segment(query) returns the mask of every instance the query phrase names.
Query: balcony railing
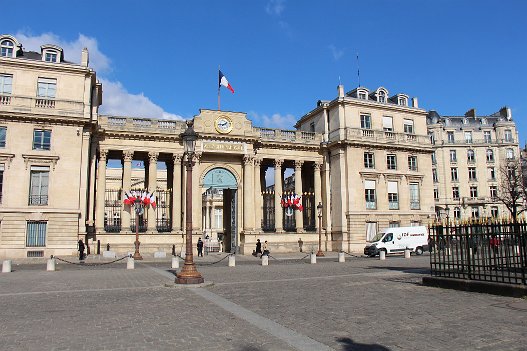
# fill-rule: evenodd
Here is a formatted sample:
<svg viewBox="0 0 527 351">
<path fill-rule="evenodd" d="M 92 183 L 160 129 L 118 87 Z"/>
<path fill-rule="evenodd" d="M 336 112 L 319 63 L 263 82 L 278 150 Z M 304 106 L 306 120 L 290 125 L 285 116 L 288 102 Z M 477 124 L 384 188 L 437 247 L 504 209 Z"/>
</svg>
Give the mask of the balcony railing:
<svg viewBox="0 0 527 351">
<path fill-rule="evenodd" d="M 7 95 L 0 95 L 0 105 L 10 105 L 11 103 L 11 96 Z"/>
<path fill-rule="evenodd" d="M 19 111 L 41 113 L 45 112 L 47 114 L 74 115 L 84 115 L 84 103 L 81 101 L 66 100 L 53 98 L 21 96 L 17 95 L 0 95 L 0 110 L 6 110 L 6 109 Z"/>
<path fill-rule="evenodd" d="M 418 201 L 411 201 L 410 204 L 410 209 L 414 210 L 419 209 L 420 209 L 420 202 Z"/>
<path fill-rule="evenodd" d="M 509 139 L 501 138 L 503 139 L 494 139 L 496 140 L 488 139 L 483 139 L 461 140 L 448 140 L 443 143 L 445 144 L 449 144 L 468 145 L 475 145 L 496 144 L 510 144 L 515 143 L 517 142 L 513 139 L 515 138 Z"/>
<path fill-rule="evenodd" d="M 417 144 L 430 145 L 430 138 L 426 135 L 421 135 L 402 133 L 397 133 L 390 131 L 368 129 L 350 128 L 346 128 L 345 138 L 350 141 L 356 141 L 375 142 L 395 144 Z M 335 133 L 333 132 L 330 139 L 335 138 Z"/>
<path fill-rule="evenodd" d="M 389 209 L 392 210 L 398 210 L 399 208 L 399 202 L 397 201 L 398 202 L 392 201 L 390 201 L 389 204 Z"/>
<path fill-rule="evenodd" d="M 267 140 L 272 141 L 285 141 L 303 143 L 320 143 L 322 140 L 322 135 L 313 132 L 285 130 L 265 128 L 256 128 L 252 128 L 255 133 L 259 134 L 260 138 L 265 141 Z"/>
<path fill-rule="evenodd" d="M 376 209 L 376 202 L 374 201 L 366 201 L 366 209 Z"/>
<path fill-rule="evenodd" d="M 29 198 L 29 205 L 34 206 L 41 206 L 48 205 L 48 195 L 30 195 Z"/>
<path fill-rule="evenodd" d="M 186 129 L 185 121 L 151 119 L 135 118 L 123 116 L 99 116 L 99 121 L 100 125 L 109 130 L 128 130 L 147 131 L 172 134 L 178 134 Z"/>
</svg>

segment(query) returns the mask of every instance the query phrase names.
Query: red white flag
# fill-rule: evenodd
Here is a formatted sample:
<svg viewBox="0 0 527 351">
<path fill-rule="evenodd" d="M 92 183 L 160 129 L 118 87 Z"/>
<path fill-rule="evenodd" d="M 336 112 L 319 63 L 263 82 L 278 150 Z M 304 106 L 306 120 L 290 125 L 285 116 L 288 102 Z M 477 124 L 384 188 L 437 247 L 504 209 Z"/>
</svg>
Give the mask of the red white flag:
<svg viewBox="0 0 527 351">
<path fill-rule="evenodd" d="M 233 94 L 234 92 L 234 90 L 230 84 L 227 79 L 220 70 L 219 73 L 219 87 L 223 86 L 230 90 Z"/>
<path fill-rule="evenodd" d="M 152 194 L 149 200 L 150 202 L 150 204 L 155 210 L 156 206 L 156 196 L 153 194 Z"/>
</svg>

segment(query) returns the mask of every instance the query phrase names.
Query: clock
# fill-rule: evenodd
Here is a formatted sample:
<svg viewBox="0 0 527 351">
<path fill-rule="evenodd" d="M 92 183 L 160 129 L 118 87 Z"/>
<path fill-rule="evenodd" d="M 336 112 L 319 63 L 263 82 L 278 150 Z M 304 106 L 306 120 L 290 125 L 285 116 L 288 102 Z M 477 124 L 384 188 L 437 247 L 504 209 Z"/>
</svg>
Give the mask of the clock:
<svg viewBox="0 0 527 351">
<path fill-rule="evenodd" d="M 215 121 L 215 127 L 218 132 L 224 134 L 230 133 L 232 131 L 233 127 L 233 123 L 231 119 L 229 117 L 225 116 L 219 116 Z"/>
</svg>

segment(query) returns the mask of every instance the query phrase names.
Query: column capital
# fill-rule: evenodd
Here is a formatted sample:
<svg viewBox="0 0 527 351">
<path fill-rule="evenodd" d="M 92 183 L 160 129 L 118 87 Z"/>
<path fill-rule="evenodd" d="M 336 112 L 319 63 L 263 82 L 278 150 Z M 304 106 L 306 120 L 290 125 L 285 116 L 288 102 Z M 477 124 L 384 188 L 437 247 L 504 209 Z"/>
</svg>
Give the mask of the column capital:
<svg viewBox="0 0 527 351">
<path fill-rule="evenodd" d="M 302 166 L 304 162 L 304 161 L 299 160 L 295 160 L 294 164 L 295 166 L 295 170 L 301 170 Z"/>
<path fill-rule="evenodd" d="M 159 154 L 158 152 L 148 152 L 149 161 L 152 162 L 157 162 Z"/>
<path fill-rule="evenodd" d="M 173 161 L 175 165 L 181 165 L 183 157 L 183 155 L 181 154 L 173 154 Z"/>
<path fill-rule="evenodd" d="M 320 171 L 322 166 L 322 163 L 318 162 L 315 162 L 313 166 L 314 170 L 316 171 Z"/>
<path fill-rule="evenodd" d="M 195 152 L 193 155 L 193 160 L 198 163 L 202 162 L 201 161 L 202 155 L 204 155 L 200 152 Z"/>
<path fill-rule="evenodd" d="M 124 152 L 123 150 L 123 160 L 126 162 L 132 162 L 134 154 L 134 151 L 129 150 L 125 150 Z"/>
<path fill-rule="evenodd" d="M 284 162 L 284 160 L 280 159 L 276 159 L 275 158 L 274 163 L 275 168 L 281 168 Z"/>
<path fill-rule="evenodd" d="M 254 159 L 254 165 L 259 167 L 260 166 L 262 162 L 262 158 L 256 157 Z"/>
<path fill-rule="evenodd" d="M 254 156 L 252 155 L 247 154 L 243 156 L 243 161 L 244 165 L 249 165 L 253 164 L 254 158 Z"/>
<path fill-rule="evenodd" d="M 99 159 L 102 161 L 107 159 L 107 157 L 109 150 L 107 149 L 99 149 Z"/>
</svg>

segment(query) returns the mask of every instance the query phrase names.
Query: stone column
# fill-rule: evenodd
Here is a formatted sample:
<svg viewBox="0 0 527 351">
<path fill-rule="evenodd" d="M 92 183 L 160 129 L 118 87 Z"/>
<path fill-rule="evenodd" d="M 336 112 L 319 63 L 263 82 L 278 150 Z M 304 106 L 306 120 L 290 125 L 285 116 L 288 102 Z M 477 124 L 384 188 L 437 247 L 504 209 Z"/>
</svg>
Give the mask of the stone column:
<svg viewBox="0 0 527 351">
<path fill-rule="evenodd" d="M 105 201 L 106 181 L 106 166 L 108 150 L 101 149 L 99 152 L 99 161 L 97 167 L 97 177 L 96 200 L 96 232 L 103 232 L 104 230 Z"/>
<path fill-rule="evenodd" d="M 303 161 L 296 160 L 295 163 L 295 177 L 294 175 L 295 183 L 295 192 L 298 196 L 302 196 L 303 195 L 302 190 L 302 169 Z M 296 232 L 301 234 L 304 230 L 303 223 L 303 213 L 299 210 L 295 211 L 295 220 Z"/>
<path fill-rule="evenodd" d="M 322 202 L 321 179 L 321 164 L 317 162 L 315 162 L 313 167 L 314 171 L 314 191 L 315 199 L 314 203 L 315 209 L 315 215 L 316 219 L 315 222 L 315 226 L 318 233 L 319 222 L 318 219 L 318 210 L 315 208 L 317 207 L 320 201 L 324 207 L 329 206 L 329 203 L 324 203 Z"/>
<path fill-rule="evenodd" d="M 194 153 L 194 159 L 195 163 L 193 167 L 192 178 L 193 176 L 192 182 L 193 212 L 192 216 L 193 226 L 193 232 L 199 232 L 202 227 L 202 218 L 201 214 L 202 202 L 202 195 L 200 191 L 200 183 L 201 165 L 200 161 L 203 153 Z"/>
<path fill-rule="evenodd" d="M 205 216 L 204 221 L 205 219 L 204 228 L 204 235 L 207 235 L 210 231 L 210 203 L 208 199 L 206 201 L 205 207 L 206 205 L 205 212 Z"/>
<path fill-rule="evenodd" d="M 79 205 L 80 213 L 78 225 L 80 235 L 86 234 L 86 227 L 88 216 L 86 205 L 88 200 L 88 195 L 89 167 L 90 161 L 89 157 L 90 145 L 90 140 L 91 132 L 83 130 L 82 134 L 81 169 L 81 174 L 79 192 Z"/>
<path fill-rule="evenodd" d="M 155 194 L 157 196 L 156 192 L 157 184 L 157 168 L 158 152 L 148 152 L 149 159 L 148 172 L 148 191 Z M 156 231 L 156 212 L 150 204 L 148 207 L 148 215 L 147 230 L 152 232 Z"/>
<path fill-rule="evenodd" d="M 128 150 L 123 152 L 123 171 L 122 178 L 123 200 L 124 198 L 124 192 L 130 191 L 131 185 L 131 181 L 132 163 L 134 152 Z M 124 202 L 121 212 L 122 227 L 121 231 L 130 231 L 131 214 L 135 211 L 133 211 L 133 205 L 124 205 Z"/>
<path fill-rule="evenodd" d="M 261 158 L 254 158 L 254 198 L 255 206 L 254 204 L 255 210 L 255 230 L 260 231 L 262 227 L 263 203 L 262 195 L 261 172 Z"/>
<path fill-rule="evenodd" d="M 182 231 L 182 210 L 181 212 L 182 204 L 182 175 L 181 171 L 182 159 L 182 155 L 178 154 L 173 154 L 173 160 L 174 164 L 173 171 L 172 198 L 172 231 L 176 231 L 178 232 Z"/>
<path fill-rule="evenodd" d="M 253 168 L 253 164 L 254 156 L 250 155 L 244 155 L 243 160 L 243 201 L 243 215 L 244 221 L 243 228 L 244 232 L 249 232 L 254 230 L 254 218 L 255 206 L 253 186 L 254 181 Z"/>
<path fill-rule="evenodd" d="M 284 161 L 280 159 L 276 159 L 274 162 L 275 172 L 274 176 L 275 184 L 275 195 L 274 199 L 275 209 L 275 230 L 278 234 L 278 232 L 283 232 L 283 216 L 281 204 L 281 198 L 283 190 L 282 189 L 282 166 Z"/>
</svg>

